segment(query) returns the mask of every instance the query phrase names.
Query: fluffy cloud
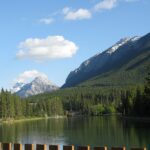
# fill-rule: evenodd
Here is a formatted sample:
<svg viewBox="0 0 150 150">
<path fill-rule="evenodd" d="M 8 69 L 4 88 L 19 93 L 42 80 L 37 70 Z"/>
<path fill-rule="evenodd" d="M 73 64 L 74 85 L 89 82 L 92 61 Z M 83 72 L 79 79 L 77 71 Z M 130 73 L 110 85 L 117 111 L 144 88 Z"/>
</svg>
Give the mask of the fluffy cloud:
<svg viewBox="0 0 150 150">
<path fill-rule="evenodd" d="M 27 71 L 26 71 L 20 74 L 14 81 L 14 82 L 21 83 L 29 83 L 27 82 L 35 78 L 36 77 L 40 77 L 38 76 L 42 77 L 47 78 L 47 75 L 43 73 L 39 72 L 36 70 L 29 70 Z"/>
<path fill-rule="evenodd" d="M 39 20 L 39 22 L 47 25 L 51 24 L 55 21 L 54 20 L 53 18 L 43 18 Z"/>
<path fill-rule="evenodd" d="M 87 9 L 79 8 L 81 9 L 75 10 L 71 10 L 71 9 L 67 7 L 63 9 L 63 13 L 65 16 L 63 17 L 67 20 L 77 20 L 90 19 L 92 16 L 91 12 Z"/>
<path fill-rule="evenodd" d="M 117 0 L 103 0 L 99 2 L 99 3 L 95 5 L 94 10 L 97 11 L 105 10 L 109 10 L 115 7 L 117 3 Z"/>
<path fill-rule="evenodd" d="M 72 20 L 72 21 L 76 20 L 80 20 L 89 19 L 93 17 L 91 16 L 95 13 L 100 11 L 100 12 L 104 10 L 110 10 L 117 6 L 118 4 L 118 7 L 121 2 L 133 2 L 142 1 L 140 0 L 99 0 L 99 2 L 93 6 L 92 5 L 90 9 L 84 8 L 73 9 L 69 7 L 66 7 L 61 10 L 63 11 L 58 11 L 54 13 L 50 14 L 52 15 L 50 16 L 57 17 L 61 15 L 63 15 L 64 19 L 67 20 Z M 39 20 L 42 23 L 46 24 L 50 24 L 54 22 L 54 20 L 55 19 L 47 17 L 49 18 L 43 18 Z"/>
<path fill-rule="evenodd" d="M 31 38 L 27 39 L 19 44 L 19 50 L 17 54 L 16 53 L 17 58 L 21 59 L 25 58 L 29 58 L 34 60 L 37 61 L 43 61 L 48 59 L 52 59 L 67 58 L 71 57 L 75 54 L 78 49 L 78 48 L 74 42 L 67 40 L 62 36 L 48 36 L 47 38 L 43 39 L 35 38 Z"/>
<path fill-rule="evenodd" d="M 142 1 L 140 0 L 99 0 L 99 2 L 93 6 L 92 5 L 90 9 L 84 8 L 73 9 L 69 7 L 66 7 L 61 10 L 63 11 L 58 11 L 52 14 L 51 14 L 54 18 L 54 16 L 57 17 L 61 15 L 63 15 L 64 19 L 67 20 L 72 20 L 72 21 L 76 20 L 80 20 L 89 19 L 93 17 L 91 16 L 95 13 L 100 11 L 100 12 L 104 10 L 110 10 L 117 6 L 118 3 L 118 7 L 121 2 L 133 2 Z M 50 24 L 54 22 L 54 19 L 52 18 L 43 18 L 39 20 L 41 23 L 47 24 Z"/>
</svg>

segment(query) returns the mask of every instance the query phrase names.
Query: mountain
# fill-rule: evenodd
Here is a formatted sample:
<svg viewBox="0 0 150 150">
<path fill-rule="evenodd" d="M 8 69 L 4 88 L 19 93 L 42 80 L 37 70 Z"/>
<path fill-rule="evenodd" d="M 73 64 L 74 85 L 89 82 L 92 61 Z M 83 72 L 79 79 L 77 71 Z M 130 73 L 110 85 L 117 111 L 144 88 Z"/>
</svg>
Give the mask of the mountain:
<svg viewBox="0 0 150 150">
<path fill-rule="evenodd" d="M 16 83 L 15 84 L 12 89 L 12 91 L 11 89 L 12 93 L 15 93 L 19 91 L 20 89 L 21 91 L 21 89 L 25 84 L 26 83 L 18 82 Z"/>
<path fill-rule="evenodd" d="M 59 87 L 49 81 L 47 78 L 43 77 L 36 77 L 33 81 L 27 84 L 20 83 L 16 83 L 14 87 L 13 86 L 13 91 L 18 95 L 21 97 L 28 97 L 34 95 L 40 94 L 42 93 L 54 91 L 58 89 L 59 89 Z"/>
<path fill-rule="evenodd" d="M 148 67 L 150 66 L 150 33 L 142 37 L 134 36 L 136 37 L 126 38 L 122 39 L 112 46 L 106 50 L 101 53 L 99 53 L 85 61 L 76 69 L 69 74 L 64 85 L 63 84 L 62 88 L 77 86 L 77 85 L 84 86 L 110 86 L 127 85 L 139 83 L 143 82 L 146 75 L 148 71 Z"/>
</svg>

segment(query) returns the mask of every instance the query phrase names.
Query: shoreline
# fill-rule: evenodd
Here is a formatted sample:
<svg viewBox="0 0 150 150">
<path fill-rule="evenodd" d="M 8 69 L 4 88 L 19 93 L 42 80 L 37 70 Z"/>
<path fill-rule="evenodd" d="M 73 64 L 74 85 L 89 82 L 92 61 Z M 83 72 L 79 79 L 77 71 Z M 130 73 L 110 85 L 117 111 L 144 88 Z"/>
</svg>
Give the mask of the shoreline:
<svg viewBox="0 0 150 150">
<path fill-rule="evenodd" d="M 9 124 L 22 122 L 31 121 L 41 120 L 54 119 L 69 118 L 74 118 L 79 117 L 83 116 L 81 117 L 87 117 L 84 115 L 76 115 L 78 116 L 74 115 L 76 116 L 68 116 L 70 117 L 66 116 L 58 116 L 42 117 L 32 117 L 16 119 L 12 119 L 4 120 L 0 119 L 0 124 Z M 150 117 L 144 117 L 128 116 L 123 116 L 120 114 L 103 114 L 105 115 L 101 115 L 98 117 L 105 116 L 103 117 L 108 116 L 117 116 L 121 118 L 121 119 L 128 120 L 139 121 L 150 122 Z M 88 116 L 91 117 L 95 117 L 93 116 Z"/>
<path fill-rule="evenodd" d="M 26 118 L 14 119 L 2 120 L 1 118 L 0 123 L 3 124 L 9 124 L 21 122 L 31 121 L 42 120 L 51 119 L 55 119 L 66 118 L 66 116 L 52 116 L 48 117 L 33 117 L 29 118 L 31 117 Z"/>
</svg>

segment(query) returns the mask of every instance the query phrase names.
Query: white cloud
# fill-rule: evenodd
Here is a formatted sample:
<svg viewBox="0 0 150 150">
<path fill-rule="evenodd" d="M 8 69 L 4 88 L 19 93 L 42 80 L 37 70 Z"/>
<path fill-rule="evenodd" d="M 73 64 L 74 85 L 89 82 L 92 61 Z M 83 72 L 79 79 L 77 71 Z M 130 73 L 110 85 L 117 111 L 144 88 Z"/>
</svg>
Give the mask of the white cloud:
<svg viewBox="0 0 150 150">
<path fill-rule="evenodd" d="M 90 19 L 92 16 L 91 12 L 87 9 L 79 8 L 81 9 L 75 10 L 71 10 L 70 8 L 66 7 L 63 9 L 63 13 L 65 16 L 63 17 L 67 20 L 77 20 Z"/>
<path fill-rule="evenodd" d="M 62 12 L 64 13 L 62 14 L 67 14 L 71 9 L 68 7 L 64 7 L 66 8 L 63 8 Z"/>
<path fill-rule="evenodd" d="M 77 52 L 78 48 L 74 42 L 67 40 L 62 36 L 48 36 L 47 38 L 43 39 L 35 38 L 31 38 L 27 39 L 19 44 L 19 50 L 17 54 L 16 53 L 17 58 L 21 59 L 25 58 L 29 58 L 34 60 L 37 61 L 43 61 L 49 59 L 67 58 L 71 57 Z"/>
<path fill-rule="evenodd" d="M 109 10 L 115 7 L 117 3 L 117 0 L 103 0 L 101 1 L 97 4 L 94 6 L 94 10 L 96 11 Z"/>
<path fill-rule="evenodd" d="M 93 17 L 91 16 L 95 13 L 101 11 L 99 12 L 106 10 L 110 10 L 117 6 L 118 3 L 118 5 L 122 2 L 130 2 L 128 3 L 133 2 L 137 2 L 142 0 L 99 0 L 99 3 L 96 4 L 89 9 L 85 8 L 73 9 L 69 7 L 64 7 L 61 11 L 57 11 L 50 15 L 53 16 L 53 18 L 48 17 L 47 18 L 43 18 L 39 20 L 40 22 L 46 24 L 50 24 L 54 22 L 56 20 L 52 19 L 55 17 L 57 17 L 63 14 L 65 20 L 80 20 L 89 19 Z M 95 0 L 90 1 L 93 3 L 97 1 Z"/>
<path fill-rule="evenodd" d="M 36 77 L 40 77 L 39 76 L 41 77 L 48 78 L 46 74 L 39 72 L 36 70 L 30 70 L 26 71 L 20 74 L 14 81 L 14 82 L 21 83 L 28 83 L 28 82 Z"/>
<path fill-rule="evenodd" d="M 53 18 L 43 18 L 39 20 L 39 22 L 47 25 L 51 24 L 55 21 L 54 20 Z"/>
</svg>

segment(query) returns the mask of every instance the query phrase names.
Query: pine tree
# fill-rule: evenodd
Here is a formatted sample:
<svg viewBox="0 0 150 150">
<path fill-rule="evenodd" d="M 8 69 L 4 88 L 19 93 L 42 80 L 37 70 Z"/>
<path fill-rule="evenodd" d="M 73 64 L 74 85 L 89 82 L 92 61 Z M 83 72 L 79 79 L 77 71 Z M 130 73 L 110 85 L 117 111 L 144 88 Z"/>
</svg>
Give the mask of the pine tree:
<svg viewBox="0 0 150 150">
<path fill-rule="evenodd" d="M 7 117 L 7 107 L 6 98 L 6 94 L 3 88 L 1 91 L 1 102 L 2 106 L 1 104 L 2 110 L 2 119 L 6 119 Z"/>
<path fill-rule="evenodd" d="M 145 114 L 146 116 L 150 116 L 150 74 L 149 72 L 147 79 L 146 77 L 146 82 L 144 90 L 144 97 L 143 95 L 144 103 L 145 108 L 144 106 Z"/>
<path fill-rule="evenodd" d="M 146 82 L 144 90 L 145 99 L 148 101 L 150 101 L 150 73 L 148 73 L 148 77 L 146 78 Z"/>
</svg>

